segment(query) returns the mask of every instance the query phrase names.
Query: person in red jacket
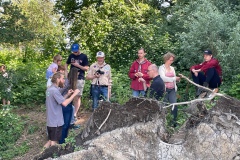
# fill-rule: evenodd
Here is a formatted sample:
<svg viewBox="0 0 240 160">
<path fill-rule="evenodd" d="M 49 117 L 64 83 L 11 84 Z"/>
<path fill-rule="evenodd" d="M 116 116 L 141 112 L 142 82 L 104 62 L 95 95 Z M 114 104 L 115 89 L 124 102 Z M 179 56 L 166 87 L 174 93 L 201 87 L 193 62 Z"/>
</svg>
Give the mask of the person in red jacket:
<svg viewBox="0 0 240 160">
<path fill-rule="evenodd" d="M 151 64 L 151 62 L 146 59 L 145 56 L 146 54 L 144 49 L 142 48 L 138 50 L 138 59 L 133 62 L 130 68 L 128 75 L 130 77 L 131 81 L 132 96 L 135 97 L 144 96 L 145 94 L 144 86 L 143 82 L 139 80 L 139 78 L 143 78 L 146 82 L 146 86 L 148 87 L 150 86 L 150 82 L 151 78 L 148 76 L 147 72 L 148 68 Z"/>
<path fill-rule="evenodd" d="M 218 89 L 221 84 L 221 82 L 222 70 L 218 60 L 214 58 L 213 57 L 211 50 L 208 50 L 204 51 L 204 62 L 200 64 L 192 66 L 190 69 L 190 70 L 192 74 L 193 81 L 198 84 L 209 88 L 214 90 L 214 92 L 218 92 Z M 196 96 L 199 96 L 204 90 L 197 88 L 197 91 Z"/>
</svg>

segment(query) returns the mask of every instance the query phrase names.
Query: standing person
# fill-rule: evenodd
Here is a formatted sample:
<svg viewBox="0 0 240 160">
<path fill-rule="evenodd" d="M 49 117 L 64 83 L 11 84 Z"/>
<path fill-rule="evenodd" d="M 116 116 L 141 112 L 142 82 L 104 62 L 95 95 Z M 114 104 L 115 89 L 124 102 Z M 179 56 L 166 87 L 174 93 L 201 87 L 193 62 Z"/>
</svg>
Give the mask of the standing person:
<svg viewBox="0 0 240 160">
<path fill-rule="evenodd" d="M 64 119 L 64 124 L 62 128 L 62 134 L 61 138 L 59 142 L 59 144 L 65 143 L 65 138 L 67 138 L 68 134 L 68 129 L 69 131 L 71 121 L 72 119 L 73 109 L 72 105 L 73 105 L 72 101 L 65 107 L 66 106 L 62 106 L 63 117 Z M 78 69 L 74 67 L 75 68 L 71 68 L 69 74 L 68 73 L 68 77 L 65 81 L 65 85 L 67 86 L 64 86 L 64 90 L 62 90 L 62 95 L 66 95 L 68 90 L 76 90 L 77 88 L 78 73 Z"/>
<path fill-rule="evenodd" d="M 177 87 L 176 82 L 180 81 L 180 77 L 176 76 L 175 69 L 170 65 L 174 62 L 175 58 L 175 55 L 172 53 L 168 52 L 163 56 L 164 62 L 164 64 L 159 67 L 159 73 L 165 84 L 166 89 L 166 93 L 164 99 L 165 102 L 174 103 L 178 102 L 177 101 L 177 97 L 176 93 L 177 91 Z M 178 110 L 177 106 L 174 106 L 174 107 L 171 112 L 171 113 L 173 116 L 173 122 L 172 122 L 174 127 L 176 127 L 177 123 L 177 114 Z"/>
<path fill-rule="evenodd" d="M 0 72 L 2 77 L 0 78 L 2 79 L 1 84 L 2 88 L 1 86 L 2 90 L 1 88 L 1 96 L 3 105 L 10 105 L 10 100 L 12 96 L 11 89 L 12 84 L 11 84 L 9 75 L 8 74 L 6 71 L 6 66 L 2 64 L 0 67 Z"/>
<path fill-rule="evenodd" d="M 77 88 L 75 91 L 71 90 L 69 90 L 67 94 L 63 97 L 59 90 L 59 86 L 61 88 L 63 87 L 65 82 L 64 75 L 58 72 L 53 75 L 52 80 L 52 84 L 46 91 L 46 103 L 47 111 L 46 109 L 47 115 L 47 122 L 48 140 L 44 147 L 47 148 L 53 145 L 57 144 L 61 137 L 62 131 L 62 127 L 64 123 L 63 115 L 62 110 L 62 106 L 67 106 L 80 91 Z"/>
<path fill-rule="evenodd" d="M 145 56 L 146 54 L 144 49 L 142 48 L 138 50 L 138 59 L 133 62 L 130 68 L 128 75 L 131 80 L 131 82 L 132 96 L 135 97 L 144 96 L 145 94 L 143 83 L 143 82 L 139 80 L 139 78 L 143 78 L 146 82 L 146 86 L 148 87 L 150 86 L 150 82 L 151 78 L 148 76 L 147 72 L 148 68 L 151 64 L 151 62 L 146 59 Z"/>
<path fill-rule="evenodd" d="M 197 84 L 207 87 L 211 89 L 216 93 L 218 92 L 218 89 L 221 84 L 221 82 L 222 70 L 218 60 L 214 58 L 213 57 L 211 50 L 206 50 L 203 52 L 204 58 L 204 62 L 200 63 L 202 64 L 193 65 L 190 69 L 192 75 L 193 81 Z M 196 91 L 196 96 L 199 96 L 204 90 L 200 88 L 196 88 L 197 92 Z"/>
<path fill-rule="evenodd" d="M 91 80 L 92 80 L 91 85 L 91 90 L 93 102 L 92 109 L 94 110 L 98 107 L 98 103 L 100 96 L 103 96 L 103 99 L 109 101 L 111 90 L 112 83 L 111 74 L 111 68 L 109 64 L 105 63 L 105 56 L 104 52 L 100 51 L 96 54 L 97 61 L 91 65 L 87 75 L 86 79 Z"/>
<path fill-rule="evenodd" d="M 47 80 L 53 76 L 53 74 L 57 72 L 58 66 L 59 65 L 61 65 L 62 58 L 61 55 L 58 54 L 54 56 L 53 61 L 49 66 L 46 72 L 46 78 Z"/>
<path fill-rule="evenodd" d="M 158 72 L 158 68 L 155 64 L 151 64 L 148 68 L 147 72 L 148 72 L 149 77 L 153 79 L 152 80 L 150 87 L 148 91 L 149 93 L 149 97 L 151 98 L 155 98 L 156 100 L 160 100 L 160 98 L 162 98 L 165 91 L 165 85 L 163 81 Z M 146 82 L 143 78 L 139 78 L 139 81 L 143 82 L 145 90 L 147 89 L 146 86 Z"/>
<path fill-rule="evenodd" d="M 74 117 L 77 118 L 77 114 L 81 104 L 81 97 L 83 92 L 85 81 L 85 70 L 86 72 L 89 68 L 88 64 L 89 66 L 87 55 L 83 53 L 80 52 L 79 48 L 80 48 L 79 44 L 75 43 L 71 46 L 71 50 L 72 54 L 70 54 L 68 58 L 65 66 L 67 71 L 68 66 L 69 64 L 71 65 L 70 68 L 76 67 L 77 68 L 78 68 L 79 75 L 78 76 L 78 80 L 77 87 L 80 91 L 76 98 L 74 100 L 74 106 L 75 108 Z"/>
</svg>

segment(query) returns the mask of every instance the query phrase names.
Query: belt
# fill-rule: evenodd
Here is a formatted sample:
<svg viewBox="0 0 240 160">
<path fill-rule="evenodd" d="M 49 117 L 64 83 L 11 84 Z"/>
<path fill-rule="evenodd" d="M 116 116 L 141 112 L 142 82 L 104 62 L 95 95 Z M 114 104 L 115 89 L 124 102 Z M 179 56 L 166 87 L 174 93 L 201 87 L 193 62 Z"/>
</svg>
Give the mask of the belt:
<svg viewBox="0 0 240 160">
<path fill-rule="evenodd" d="M 96 85 L 92 84 L 92 86 L 101 87 L 108 87 L 108 85 Z"/>
</svg>

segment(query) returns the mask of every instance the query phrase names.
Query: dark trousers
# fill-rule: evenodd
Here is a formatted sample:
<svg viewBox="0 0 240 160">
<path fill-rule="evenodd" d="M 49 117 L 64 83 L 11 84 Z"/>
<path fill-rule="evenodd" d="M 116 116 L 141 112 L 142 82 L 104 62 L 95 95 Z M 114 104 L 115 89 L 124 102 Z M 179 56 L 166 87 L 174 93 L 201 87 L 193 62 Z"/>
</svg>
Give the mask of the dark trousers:
<svg viewBox="0 0 240 160">
<path fill-rule="evenodd" d="M 62 135 L 60 141 L 59 139 L 59 144 L 65 143 L 65 138 L 67 138 L 68 134 L 68 132 L 70 125 L 72 117 L 73 110 L 72 103 L 68 104 L 66 107 L 62 106 L 62 108 L 64 121 L 64 125 L 62 127 Z"/>
<path fill-rule="evenodd" d="M 203 85 L 204 82 L 207 82 L 209 84 L 209 88 L 214 89 L 214 88 L 218 88 L 221 84 L 221 80 L 215 68 L 209 68 L 207 71 L 206 75 L 205 76 L 203 72 L 199 72 L 197 77 L 195 76 L 193 72 L 191 72 L 192 74 L 193 83 L 194 81 L 196 84 Z"/>
</svg>

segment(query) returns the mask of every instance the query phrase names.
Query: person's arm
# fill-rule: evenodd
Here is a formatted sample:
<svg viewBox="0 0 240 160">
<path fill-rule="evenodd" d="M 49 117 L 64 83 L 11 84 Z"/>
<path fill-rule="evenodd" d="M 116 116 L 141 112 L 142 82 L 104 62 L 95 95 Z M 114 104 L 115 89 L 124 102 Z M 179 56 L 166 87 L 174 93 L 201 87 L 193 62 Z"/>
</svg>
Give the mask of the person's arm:
<svg viewBox="0 0 240 160">
<path fill-rule="evenodd" d="M 139 83 L 140 81 L 143 82 L 143 87 L 145 92 L 147 89 L 146 81 L 145 81 L 142 77 L 138 79 Z"/>
<path fill-rule="evenodd" d="M 98 74 L 92 73 L 94 72 L 93 65 L 91 65 L 89 69 L 88 73 L 86 77 L 87 80 L 92 80 L 96 78 L 99 78 L 101 76 Z"/>
<path fill-rule="evenodd" d="M 89 66 L 83 66 L 79 64 L 76 62 L 72 63 L 71 64 L 76 67 L 82 69 L 80 70 L 87 71 L 89 68 Z"/>
<path fill-rule="evenodd" d="M 208 62 L 203 64 L 201 68 L 200 69 L 200 70 L 205 72 L 207 69 L 212 68 L 213 68 L 219 65 L 219 63 L 216 59 L 212 59 Z"/>
<path fill-rule="evenodd" d="M 62 106 L 66 107 L 69 103 L 73 101 L 74 97 L 81 91 L 78 89 L 77 88 L 69 98 L 65 99 L 66 100 L 61 103 L 62 105 Z"/>
<path fill-rule="evenodd" d="M 176 81 L 176 77 L 169 77 L 165 76 L 165 70 L 163 66 L 161 66 L 159 67 L 159 71 L 158 71 L 160 76 L 164 82 L 172 82 Z"/>
<path fill-rule="evenodd" d="M 108 102 L 111 97 L 111 93 L 112 83 L 111 68 L 110 67 L 108 78 L 108 83 L 109 81 L 108 88 Z"/>
<path fill-rule="evenodd" d="M 201 68 L 202 67 L 202 63 L 200 64 L 194 65 L 190 67 L 190 71 L 194 72 L 192 71 L 197 70 Z"/>
<path fill-rule="evenodd" d="M 87 56 L 84 54 L 84 56 L 83 61 L 81 66 L 80 64 L 76 62 L 72 63 L 71 64 L 78 68 L 79 68 L 84 71 L 87 71 L 89 69 L 89 65 Z"/>
<path fill-rule="evenodd" d="M 148 62 L 147 67 L 145 71 L 147 72 L 144 72 L 143 72 L 141 77 L 146 80 L 150 81 L 152 78 L 149 77 L 148 73 L 147 73 L 148 68 L 152 63 L 148 61 L 147 64 Z"/>
<path fill-rule="evenodd" d="M 70 65 L 66 63 L 65 66 L 65 73 L 64 73 L 67 78 L 68 72 L 68 65 Z"/>
<path fill-rule="evenodd" d="M 134 79 L 133 80 L 137 78 L 136 75 L 135 69 L 134 66 L 134 61 L 130 68 L 128 75 L 130 79 Z"/>
</svg>

